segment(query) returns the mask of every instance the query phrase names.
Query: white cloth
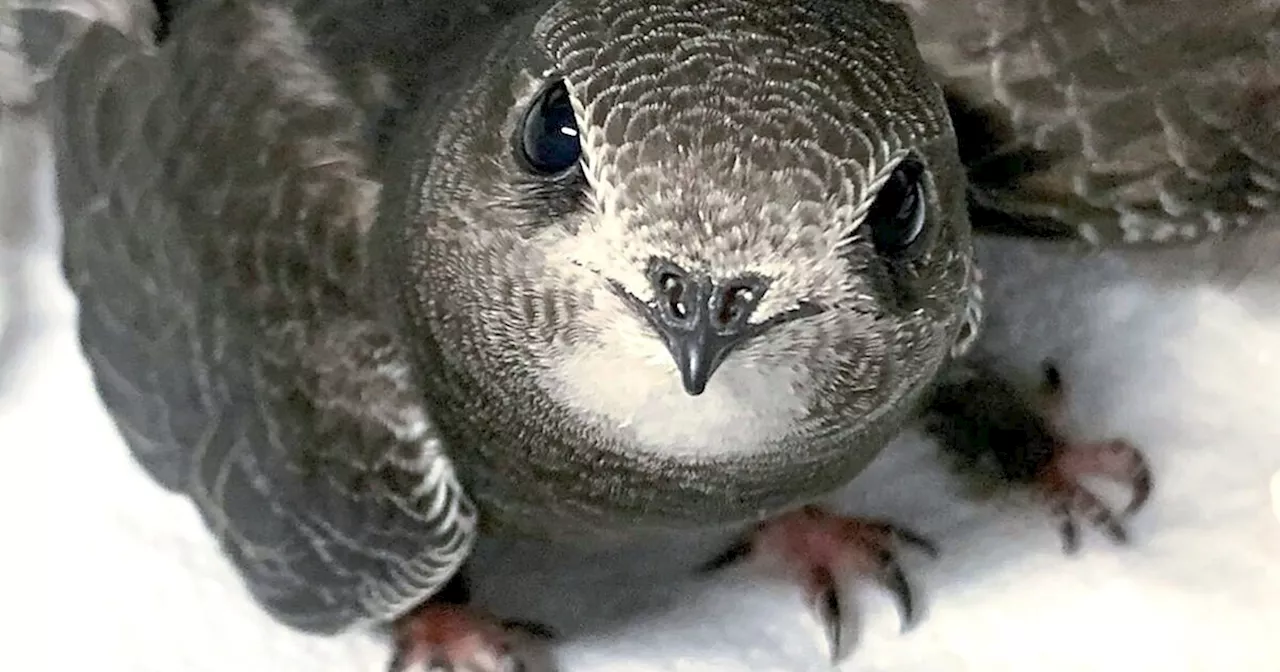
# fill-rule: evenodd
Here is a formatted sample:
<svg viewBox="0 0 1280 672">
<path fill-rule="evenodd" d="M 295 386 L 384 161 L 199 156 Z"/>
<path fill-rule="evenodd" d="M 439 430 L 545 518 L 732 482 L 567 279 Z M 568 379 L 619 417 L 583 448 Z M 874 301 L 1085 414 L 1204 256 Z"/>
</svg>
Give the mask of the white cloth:
<svg viewBox="0 0 1280 672">
<path fill-rule="evenodd" d="M 1269 484 L 1280 462 L 1280 307 L 1201 288 L 1160 289 L 1132 278 L 1125 264 L 1104 257 L 1064 271 L 1012 246 L 991 246 L 991 295 L 998 306 L 988 341 L 1010 365 L 1028 371 L 1046 354 L 1061 359 L 1080 438 L 1125 436 L 1144 448 L 1156 472 L 1154 500 L 1131 524 L 1133 544 L 1118 548 L 1090 530 L 1078 558 L 1064 557 L 1049 517 L 1012 499 L 984 503 L 958 500 L 957 481 L 943 470 L 933 448 L 910 431 L 840 498 L 846 510 L 891 516 L 941 540 L 944 556 L 934 563 L 907 553 L 906 565 L 928 610 L 920 627 L 902 636 L 889 598 L 872 587 L 860 588 L 864 633 L 860 647 L 843 669 L 865 671 L 1259 671 L 1280 669 L 1280 524 L 1270 508 Z M 347 672 L 384 669 L 386 645 L 365 633 L 324 639 L 296 634 L 272 622 L 250 601 L 185 500 L 164 493 L 137 469 L 96 398 L 72 331 L 73 307 L 48 246 L 6 259 L 0 281 L 14 287 L 20 273 L 37 335 L 24 340 L 12 392 L 0 401 L 0 526 L 6 538 L 0 558 L 5 640 L 0 670 Z M 679 548 L 561 571 L 492 582 L 481 592 L 516 610 L 564 623 L 594 623 L 591 633 L 573 634 L 558 650 L 566 671 L 827 670 L 825 643 L 797 588 L 751 565 L 699 583 L 653 569 Z M 31 213 L 0 202 L 2 217 L 38 217 L 38 227 L 55 227 L 48 160 L 25 131 L 1 149 L 12 194 L 39 193 Z M 604 626 L 595 616 L 642 604 L 644 613 Z M 1000 265 L 1040 270 L 1011 272 Z"/>
</svg>

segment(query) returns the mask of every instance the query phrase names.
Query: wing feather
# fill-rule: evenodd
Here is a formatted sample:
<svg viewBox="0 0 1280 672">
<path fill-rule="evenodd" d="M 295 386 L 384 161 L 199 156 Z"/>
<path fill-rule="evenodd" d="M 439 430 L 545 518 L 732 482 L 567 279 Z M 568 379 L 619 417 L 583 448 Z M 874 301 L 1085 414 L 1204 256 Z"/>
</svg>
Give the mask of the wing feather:
<svg viewBox="0 0 1280 672">
<path fill-rule="evenodd" d="M 70 28 L 38 24 L 84 20 L 79 16 L 33 9 L 20 16 L 26 35 L 77 35 L 53 68 L 48 107 L 58 172 L 58 197 L 65 228 L 64 267 L 80 305 L 79 331 L 97 388 L 139 462 L 163 485 L 190 497 L 256 596 L 276 617 L 296 627 L 321 633 L 396 616 L 430 595 L 454 573 L 471 550 L 477 512 L 460 486 L 396 334 L 383 323 L 365 255 L 365 235 L 376 213 L 380 185 L 368 169 L 367 120 L 322 65 L 287 9 L 251 2 L 211 2 L 192 7 L 187 16 L 198 30 L 177 31 L 161 50 L 100 20 Z"/>
<path fill-rule="evenodd" d="M 1210 5 L 1194 0 L 903 0 L 913 15 L 919 44 L 955 103 L 957 127 L 971 172 L 977 225 L 1079 237 L 1094 243 L 1150 244 L 1193 240 L 1209 234 L 1252 226 L 1280 208 L 1280 3 L 1275 0 L 1223 0 Z"/>
</svg>

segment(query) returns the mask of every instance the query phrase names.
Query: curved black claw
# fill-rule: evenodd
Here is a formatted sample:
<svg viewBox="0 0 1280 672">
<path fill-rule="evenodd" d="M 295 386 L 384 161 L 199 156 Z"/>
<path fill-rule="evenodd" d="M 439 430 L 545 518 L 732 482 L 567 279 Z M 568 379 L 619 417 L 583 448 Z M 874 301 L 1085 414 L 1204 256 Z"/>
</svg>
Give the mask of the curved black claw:
<svg viewBox="0 0 1280 672">
<path fill-rule="evenodd" d="M 856 612 L 845 608 L 842 597 L 843 593 L 835 577 L 823 568 L 814 571 L 813 579 L 821 588 L 815 599 L 814 607 L 820 620 L 829 645 L 832 662 L 837 664 L 845 660 L 856 647 L 860 634 L 857 625 Z"/>
<path fill-rule="evenodd" d="M 696 571 L 700 573 L 707 573 L 724 569 L 745 559 L 750 555 L 754 545 L 754 541 L 750 536 L 736 542 L 720 554 L 701 565 Z"/>
<path fill-rule="evenodd" d="M 1122 512 L 1121 516 L 1127 518 L 1135 514 L 1144 507 L 1149 500 L 1154 487 L 1154 478 L 1149 465 L 1142 452 L 1126 442 L 1122 442 L 1123 448 L 1132 452 L 1128 459 L 1130 464 L 1126 467 L 1121 467 L 1128 472 L 1120 474 L 1121 479 L 1126 480 L 1132 491 L 1130 502 Z"/>
<path fill-rule="evenodd" d="M 427 604 L 398 621 L 395 626 L 395 647 L 387 672 L 553 672 L 555 667 L 546 644 L 555 637 L 555 632 L 547 626 L 533 622 L 513 620 L 500 621 L 466 607 L 449 604 Z"/>
<path fill-rule="evenodd" d="M 703 566 L 702 571 L 720 569 L 759 553 L 781 557 L 803 586 L 828 638 L 833 662 L 843 661 L 855 649 L 858 638 L 856 611 L 848 602 L 852 597 L 849 584 L 856 577 L 871 578 L 892 594 L 900 612 L 903 632 L 909 630 L 919 622 L 920 616 L 910 583 L 898 559 L 895 545 L 913 547 L 935 558 L 940 554 L 936 544 L 912 531 L 889 522 L 841 516 L 814 506 L 809 506 L 761 524 L 749 535 Z"/>
</svg>

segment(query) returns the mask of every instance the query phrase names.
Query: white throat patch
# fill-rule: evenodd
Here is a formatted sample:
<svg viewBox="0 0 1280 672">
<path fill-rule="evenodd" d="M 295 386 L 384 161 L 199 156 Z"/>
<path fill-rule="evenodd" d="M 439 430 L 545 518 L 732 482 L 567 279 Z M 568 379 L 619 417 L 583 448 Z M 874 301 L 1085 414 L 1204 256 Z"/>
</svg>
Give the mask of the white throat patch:
<svg viewBox="0 0 1280 672">
<path fill-rule="evenodd" d="M 702 395 L 692 396 L 686 393 L 671 355 L 638 318 L 619 306 L 617 310 L 592 311 L 594 320 L 608 320 L 609 324 L 598 324 L 598 341 L 581 347 L 564 349 L 545 369 L 543 386 L 560 404 L 577 413 L 582 421 L 612 433 L 621 432 L 643 451 L 663 456 L 712 457 L 759 452 L 790 433 L 807 412 L 808 391 L 802 386 L 808 375 L 764 358 L 749 357 L 750 349 L 731 354 L 714 374 Z"/>
</svg>

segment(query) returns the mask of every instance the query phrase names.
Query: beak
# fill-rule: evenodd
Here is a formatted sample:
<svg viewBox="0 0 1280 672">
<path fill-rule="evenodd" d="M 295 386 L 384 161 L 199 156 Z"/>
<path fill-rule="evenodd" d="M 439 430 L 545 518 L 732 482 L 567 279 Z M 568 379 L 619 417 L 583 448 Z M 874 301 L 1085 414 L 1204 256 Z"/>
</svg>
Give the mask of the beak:
<svg viewBox="0 0 1280 672">
<path fill-rule="evenodd" d="M 748 335 L 745 329 L 717 329 L 709 315 L 705 299 L 702 299 L 703 309 L 697 311 L 693 320 L 684 325 L 672 325 L 657 316 L 651 320 L 660 333 L 680 372 L 684 389 L 690 396 L 698 396 L 704 391 L 711 377 L 730 352 L 744 341 Z"/>
<path fill-rule="evenodd" d="M 653 259 L 648 274 L 654 297 L 651 302 L 642 301 L 616 283 L 611 285 L 612 290 L 646 320 L 662 339 L 678 368 L 684 390 L 692 397 L 704 392 L 713 374 L 733 350 L 764 330 L 764 325 L 753 325 L 748 320 L 767 288 L 766 282 L 757 276 L 745 275 L 719 282 L 706 275 L 692 275 L 668 260 Z"/>
<path fill-rule="evenodd" d="M 655 301 L 642 307 L 646 318 L 662 338 L 677 365 L 685 391 L 691 396 L 701 395 L 717 369 L 730 353 L 758 331 L 747 320 L 763 292 L 763 286 L 755 279 L 738 278 L 725 282 L 714 282 L 708 277 L 694 277 L 673 266 L 665 266 L 653 275 Z"/>
</svg>

